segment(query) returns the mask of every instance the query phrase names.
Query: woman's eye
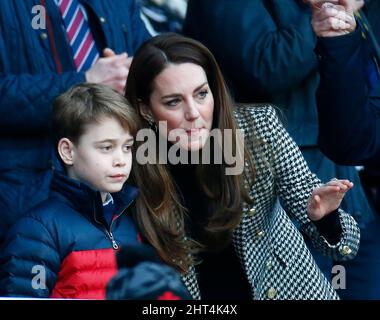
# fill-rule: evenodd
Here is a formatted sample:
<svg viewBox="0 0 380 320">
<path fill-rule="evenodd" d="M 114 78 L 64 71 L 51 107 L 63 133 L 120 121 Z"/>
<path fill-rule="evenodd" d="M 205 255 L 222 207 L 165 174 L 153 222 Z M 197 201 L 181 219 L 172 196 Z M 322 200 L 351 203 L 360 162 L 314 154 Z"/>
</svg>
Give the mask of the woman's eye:
<svg viewBox="0 0 380 320">
<path fill-rule="evenodd" d="M 208 93 L 208 92 L 207 90 L 203 90 L 198 93 L 198 97 L 201 99 L 205 99 Z"/>
<path fill-rule="evenodd" d="M 180 101 L 179 99 L 174 99 L 169 101 L 168 100 L 165 104 L 168 106 L 169 106 L 173 107 L 177 105 Z"/>
</svg>

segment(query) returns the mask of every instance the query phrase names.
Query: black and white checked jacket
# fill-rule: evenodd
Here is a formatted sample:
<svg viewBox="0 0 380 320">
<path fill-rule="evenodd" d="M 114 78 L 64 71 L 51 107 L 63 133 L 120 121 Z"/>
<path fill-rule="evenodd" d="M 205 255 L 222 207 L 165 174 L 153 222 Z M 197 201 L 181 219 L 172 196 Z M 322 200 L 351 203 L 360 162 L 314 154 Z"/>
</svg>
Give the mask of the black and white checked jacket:
<svg viewBox="0 0 380 320">
<path fill-rule="evenodd" d="M 280 122 L 273 107 L 262 105 L 257 106 L 244 106 L 234 112 L 239 128 L 244 131 L 245 141 L 252 155 L 256 168 L 256 179 L 252 181 L 252 175 L 246 167 L 246 186 L 254 203 L 253 207 L 243 206 L 243 216 L 241 222 L 234 232 L 233 241 L 236 252 L 242 264 L 251 287 L 252 299 L 339 299 L 335 291 L 317 266 L 305 244 L 302 236 L 291 220 L 295 221 L 310 238 L 317 249 L 337 260 L 346 260 L 354 258 L 359 248 L 360 232 L 356 222 L 349 214 L 339 210 L 342 233 L 340 241 L 334 245 L 329 244 L 307 217 L 307 201 L 313 189 L 321 184 L 320 180 L 310 171 L 297 146 L 288 134 Z M 200 293 L 194 268 L 181 277 L 194 299 L 201 299 Z M 282 207 L 286 208 L 287 214 Z"/>
</svg>

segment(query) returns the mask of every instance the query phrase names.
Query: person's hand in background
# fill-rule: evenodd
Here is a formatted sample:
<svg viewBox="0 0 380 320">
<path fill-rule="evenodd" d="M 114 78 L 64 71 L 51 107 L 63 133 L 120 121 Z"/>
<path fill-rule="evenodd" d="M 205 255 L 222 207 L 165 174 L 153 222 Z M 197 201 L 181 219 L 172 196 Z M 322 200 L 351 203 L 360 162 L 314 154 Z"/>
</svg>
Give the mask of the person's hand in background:
<svg viewBox="0 0 380 320">
<path fill-rule="evenodd" d="M 318 37 L 330 37 L 344 35 L 353 32 L 356 28 L 356 21 L 354 15 L 352 11 L 348 10 L 342 5 L 337 5 L 330 3 L 326 2 L 319 8 L 313 7 L 312 19 L 311 23 L 314 31 Z"/>
<path fill-rule="evenodd" d="M 364 0 L 332 0 L 328 1 L 324 0 L 304 0 L 304 2 L 309 3 L 312 8 L 312 25 L 314 31 L 318 37 L 331 37 L 344 35 L 353 32 L 356 28 L 356 21 L 354 15 L 354 13 L 364 5 Z"/>
<path fill-rule="evenodd" d="M 348 12 L 354 12 L 354 13 L 358 10 L 362 8 L 365 3 L 364 0 L 304 0 L 305 3 L 309 3 L 314 8 L 321 8 L 324 3 L 330 3 L 336 5 L 340 5 L 344 7 Z"/>
<path fill-rule="evenodd" d="M 132 61 L 132 57 L 128 57 L 128 53 L 115 54 L 113 50 L 106 48 L 103 52 L 103 57 L 98 59 L 96 63 L 86 72 L 86 80 L 87 82 L 104 84 L 109 86 L 118 91 L 119 93 L 124 94 L 124 91 L 129 70 Z"/>
</svg>

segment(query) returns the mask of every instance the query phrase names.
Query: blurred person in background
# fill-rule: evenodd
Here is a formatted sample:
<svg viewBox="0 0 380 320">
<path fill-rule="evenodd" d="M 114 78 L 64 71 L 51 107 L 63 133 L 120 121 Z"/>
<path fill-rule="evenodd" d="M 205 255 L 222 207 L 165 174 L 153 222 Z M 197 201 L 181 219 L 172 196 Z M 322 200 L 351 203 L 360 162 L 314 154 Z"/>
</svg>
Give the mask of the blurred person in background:
<svg viewBox="0 0 380 320">
<path fill-rule="evenodd" d="M 182 31 L 182 27 L 186 13 L 187 5 L 187 0 L 139 0 L 141 4 L 142 8 L 142 12 L 144 21 L 150 33 L 156 35 L 160 33 L 167 32 L 176 32 L 180 33 Z"/>
<path fill-rule="evenodd" d="M 318 37 L 317 48 L 321 78 L 318 94 L 319 136 L 318 141 L 323 152 L 331 159 L 342 165 L 360 165 L 365 167 L 361 174 L 363 183 L 370 201 L 376 213 L 374 218 L 362 232 L 361 246 L 357 258 L 349 264 L 345 265 L 347 269 L 347 284 L 350 293 L 349 298 L 354 299 L 380 299 L 380 287 L 379 278 L 380 256 L 378 248 L 378 243 L 380 227 L 380 146 L 379 141 L 380 137 L 379 124 L 380 93 L 379 72 L 380 52 L 378 43 L 380 10 L 379 1 L 366 2 L 363 8 L 364 1 L 348 0 L 338 0 L 317 7 L 315 1 L 308 1 L 313 3 L 313 16 L 312 23 L 314 31 Z M 343 289 L 340 296 L 344 297 L 348 294 Z"/>
</svg>

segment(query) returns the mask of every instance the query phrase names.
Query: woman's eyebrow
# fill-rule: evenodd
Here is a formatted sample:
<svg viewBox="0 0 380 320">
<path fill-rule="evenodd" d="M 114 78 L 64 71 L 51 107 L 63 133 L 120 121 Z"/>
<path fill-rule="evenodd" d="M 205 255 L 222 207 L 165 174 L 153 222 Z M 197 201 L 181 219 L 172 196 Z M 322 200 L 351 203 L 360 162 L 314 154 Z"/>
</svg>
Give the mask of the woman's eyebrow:
<svg viewBox="0 0 380 320">
<path fill-rule="evenodd" d="M 171 98 L 179 97 L 182 95 L 179 93 L 175 93 L 167 95 L 166 95 L 160 98 L 162 99 Z M 208 84 L 207 80 L 206 82 L 203 83 L 199 86 L 195 88 L 193 92 L 195 92 L 201 89 L 204 85 Z"/>
<path fill-rule="evenodd" d="M 207 84 L 209 83 L 207 81 L 205 82 L 199 86 L 195 89 L 194 90 L 193 92 L 195 92 L 201 89 L 201 88 Z"/>
</svg>

